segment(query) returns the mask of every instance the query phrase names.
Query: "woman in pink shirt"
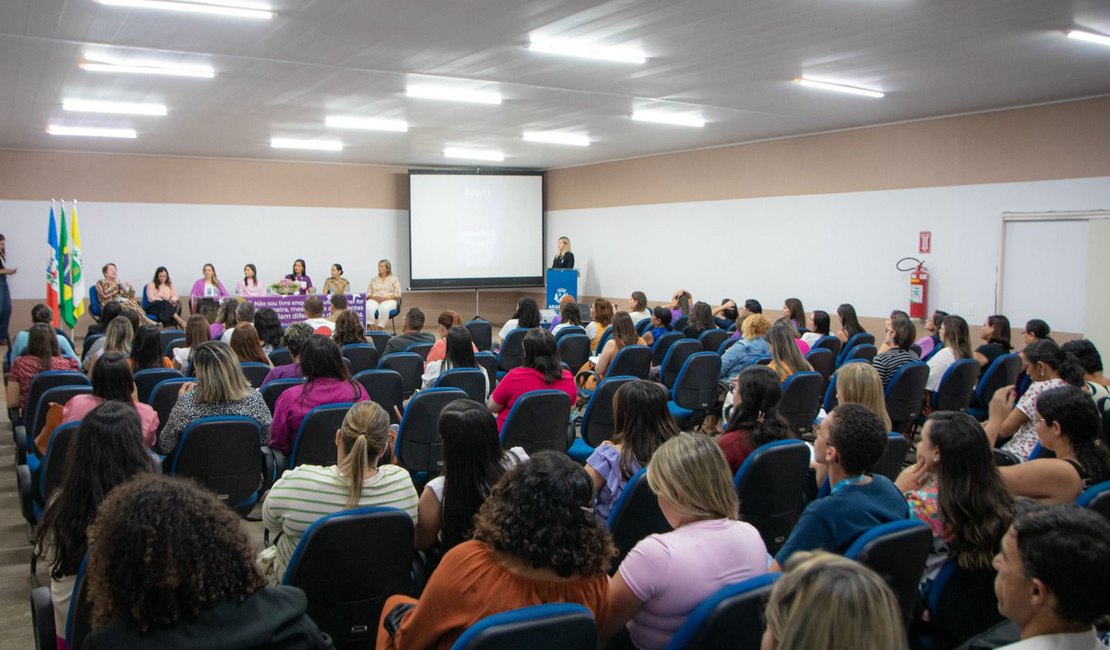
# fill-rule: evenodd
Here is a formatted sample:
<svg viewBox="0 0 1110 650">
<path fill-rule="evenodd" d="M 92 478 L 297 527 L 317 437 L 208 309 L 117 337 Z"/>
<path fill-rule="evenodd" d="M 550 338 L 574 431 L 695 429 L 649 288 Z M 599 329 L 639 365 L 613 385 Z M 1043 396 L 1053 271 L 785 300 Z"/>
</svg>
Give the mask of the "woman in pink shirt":
<svg viewBox="0 0 1110 650">
<path fill-rule="evenodd" d="M 336 343 L 329 337 L 314 335 L 305 344 L 300 355 L 301 369 L 306 380 L 304 384 L 285 390 L 278 399 L 274 409 L 269 446 L 286 454 L 290 452 L 296 435 L 305 417 L 313 408 L 325 404 L 367 401 L 369 396 L 361 384 L 352 380 Z"/>
<path fill-rule="evenodd" d="M 119 353 L 106 353 L 96 361 L 92 375 L 92 394 L 77 395 L 70 399 L 63 408 L 62 422 L 80 421 L 92 410 L 109 400 L 116 400 L 132 404 L 137 411 L 140 419 L 143 446 L 149 449 L 155 441 L 159 422 L 158 414 L 149 405 L 135 401 L 133 396 L 135 388 L 133 377 L 127 357 Z"/>
<path fill-rule="evenodd" d="M 553 334 L 541 328 L 533 328 L 523 338 L 524 365 L 510 370 L 495 388 L 488 403 L 490 410 L 497 415 L 498 431 L 502 429 L 515 402 L 524 394 L 530 391 L 549 389 L 561 390 L 567 394 L 572 405 L 577 397 L 577 390 L 572 373 L 563 368 Z"/>
</svg>

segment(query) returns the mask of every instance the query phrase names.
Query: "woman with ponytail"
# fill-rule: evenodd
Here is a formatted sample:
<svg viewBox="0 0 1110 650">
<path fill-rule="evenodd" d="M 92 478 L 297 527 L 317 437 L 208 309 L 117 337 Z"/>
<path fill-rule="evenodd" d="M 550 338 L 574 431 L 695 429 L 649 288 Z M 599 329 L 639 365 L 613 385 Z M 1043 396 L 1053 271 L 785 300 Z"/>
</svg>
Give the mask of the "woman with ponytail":
<svg viewBox="0 0 1110 650">
<path fill-rule="evenodd" d="M 1013 385 L 999 389 L 992 398 L 989 411 L 989 418 L 984 427 L 992 444 L 1001 439 L 1007 441 L 1002 448 L 1019 456 L 1022 460 L 1026 460 L 1038 442 L 1036 427 L 1039 419 L 1036 406 L 1039 395 L 1049 390 L 1069 385 L 1077 387 L 1082 386 L 1084 375 L 1083 370 L 1075 356 L 1063 351 L 1052 339 L 1037 339 L 1027 345 L 1021 353 L 1025 370 L 1032 382 L 1024 394 L 1018 399 Z"/>
<path fill-rule="evenodd" d="M 1007 490 L 1016 497 L 1023 497 L 1050 504 L 1072 503 L 1081 492 L 1090 486 L 1110 479 L 1110 451 L 1102 438 L 1100 416 L 1093 402 L 1082 389 L 1070 385 L 1041 392 L 1036 403 L 1037 418 L 1036 431 L 1041 446 L 1055 453 L 1055 458 L 1038 458 L 1015 466 L 999 468 Z"/>
<path fill-rule="evenodd" d="M 329 467 L 302 465 L 286 472 L 275 484 L 268 494 L 263 507 L 263 522 L 271 533 L 282 533 L 275 545 L 263 551 L 259 558 L 271 582 L 276 584 L 284 573 L 290 558 L 304 532 L 318 519 L 338 511 L 361 507 L 384 506 L 404 510 L 416 522 L 418 498 L 408 471 L 396 465 L 386 464 L 379 466 L 379 462 L 388 451 L 391 432 L 388 415 L 376 402 L 364 401 L 352 406 L 336 433 L 337 463 Z"/>
</svg>

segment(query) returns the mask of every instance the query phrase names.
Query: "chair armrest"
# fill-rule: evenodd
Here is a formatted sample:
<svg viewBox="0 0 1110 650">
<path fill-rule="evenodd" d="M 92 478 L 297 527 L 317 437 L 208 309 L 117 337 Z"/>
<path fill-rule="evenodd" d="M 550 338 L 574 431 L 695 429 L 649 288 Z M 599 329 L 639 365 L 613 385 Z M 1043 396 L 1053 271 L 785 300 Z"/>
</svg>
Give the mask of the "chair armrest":
<svg viewBox="0 0 1110 650">
<path fill-rule="evenodd" d="M 35 648 L 55 648 L 57 633 L 55 623 L 53 605 L 50 595 L 49 586 L 40 586 L 31 590 L 31 611 L 35 642 Z"/>
<path fill-rule="evenodd" d="M 268 492 L 277 480 L 285 470 L 287 461 L 283 453 L 268 446 L 263 445 L 260 448 L 262 467 L 263 479 L 261 490 L 262 493 Z"/>
<path fill-rule="evenodd" d="M 21 512 L 27 522 L 33 526 L 36 524 L 33 512 L 33 488 L 32 475 L 29 467 L 25 464 L 21 464 L 17 466 L 17 480 L 19 492 Z"/>
<path fill-rule="evenodd" d="M 30 445 L 34 442 L 28 439 L 27 432 L 25 427 L 21 425 L 14 428 L 13 434 L 16 447 L 16 452 L 17 464 L 25 464 Z"/>
</svg>

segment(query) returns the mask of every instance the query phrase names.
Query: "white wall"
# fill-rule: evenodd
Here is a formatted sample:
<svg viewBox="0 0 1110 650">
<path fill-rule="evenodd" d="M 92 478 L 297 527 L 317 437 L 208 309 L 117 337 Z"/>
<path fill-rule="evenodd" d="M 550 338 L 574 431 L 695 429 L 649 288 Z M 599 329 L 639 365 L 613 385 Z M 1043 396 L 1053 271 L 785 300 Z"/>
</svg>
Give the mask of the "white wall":
<svg viewBox="0 0 1110 650">
<path fill-rule="evenodd" d="M 107 261 L 117 263 L 120 277 L 139 288 L 151 280 L 155 267 L 166 265 L 179 292 L 186 295 L 206 262 L 213 262 L 225 287 L 232 293 L 246 263 L 256 264 L 260 279 L 268 285 L 290 272 L 294 258 L 304 258 L 313 281 L 321 288 L 332 263 L 339 262 L 354 291 L 364 291 L 381 258 L 390 259 L 403 287 L 408 287 L 408 211 L 401 210 L 176 204 L 110 203 L 78 202 L 78 214 L 86 272 L 86 288 L 100 278 L 100 269 Z M 14 299 L 41 299 L 45 294 L 45 270 L 47 255 L 48 202 L 33 201 L 0 201 L 0 231 L 6 238 L 7 266 L 19 266 L 19 272 L 8 279 Z M 68 228 L 71 204 L 66 203 Z"/>
<path fill-rule="evenodd" d="M 1093 210 L 1110 207 L 1110 177 L 1082 179 L 978 185 L 554 211 L 548 213 L 548 257 L 553 256 L 556 237 L 566 235 L 573 241 L 582 294 L 626 297 L 632 290 L 643 290 L 653 302 L 668 299 L 675 289 L 686 288 L 697 298 L 715 303 L 723 297 L 759 299 L 767 310 L 780 308 L 785 297 L 799 297 L 808 309 L 834 310 L 840 302 L 852 302 L 860 315 L 881 317 L 894 308 L 908 308 L 908 274 L 895 270 L 895 261 L 904 256 L 922 257 L 931 272 L 929 304 L 977 321 L 993 312 L 1002 212 Z M 918 256 L 918 232 L 932 231 L 932 254 Z M 1052 324 L 1052 313 L 1040 316 Z"/>
</svg>

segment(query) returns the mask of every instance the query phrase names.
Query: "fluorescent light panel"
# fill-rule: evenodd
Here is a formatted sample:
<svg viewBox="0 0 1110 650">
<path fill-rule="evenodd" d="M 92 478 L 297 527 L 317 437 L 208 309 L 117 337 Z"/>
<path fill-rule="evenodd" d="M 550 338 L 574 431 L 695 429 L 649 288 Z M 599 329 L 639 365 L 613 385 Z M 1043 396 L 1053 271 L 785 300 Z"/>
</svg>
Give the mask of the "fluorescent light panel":
<svg viewBox="0 0 1110 650">
<path fill-rule="evenodd" d="M 470 149 L 468 148 L 459 148 L 447 147 L 443 153 L 444 157 L 451 158 L 482 160 L 500 162 L 504 160 L 504 154 L 499 151 Z"/>
<path fill-rule="evenodd" d="M 63 110 L 73 112 L 84 112 L 118 114 L 164 116 L 168 113 L 166 106 L 158 104 L 95 101 L 75 99 L 66 99 L 63 103 Z"/>
<path fill-rule="evenodd" d="M 328 151 L 343 151 L 343 142 L 336 140 L 313 140 L 286 138 L 272 138 L 271 143 L 272 148 L 283 149 L 315 150 Z"/>
<path fill-rule="evenodd" d="M 1110 36 L 1102 35 L 1084 31 L 1076 30 L 1072 30 L 1067 33 L 1068 38 L 1093 43 L 1100 44 L 1106 46 L 1110 46 Z"/>
<path fill-rule="evenodd" d="M 886 94 L 884 92 L 845 85 L 819 81 L 805 78 L 798 78 L 794 81 L 803 86 L 869 97 L 874 98 L 883 98 Z"/>
<path fill-rule="evenodd" d="M 57 125 L 50 125 L 47 130 L 47 134 L 61 136 L 74 136 L 115 138 L 134 139 L 138 136 L 134 129 L 117 128 L 76 127 Z"/>
<path fill-rule="evenodd" d="M 371 118 L 363 118 L 351 116 L 327 116 L 325 122 L 326 127 L 342 128 L 399 132 L 408 132 L 408 124 L 403 120 L 391 120 Z"/>
<path fill-rule="evenodd" d="M 406 95 L 410 97 L 497 105 L 502 103 L 501 93 L 492 91 L 480 91 L 429 85 L 418 84 L 407 86 Z"/>
<path fill-rule="evenodd" d="M 182 2 L 166 0 L 93 0 L 103 5 L 143 9 L 149 9 L 187 13 L 193 13 L 226 17 L 268 20 L 275 14 L 269 10 L 239 3 L 223 2 L 205 2 L 201 0 L 190 2 Z"/>
<path fill-rule="evenodd" d="M 615 62 L 641 64 L 647 60 L 642 52 L 629 48 L 609 47 L 573 41 L 533 37 L 530 42 L 529 49 L 536 52 L 548 53 L 574 57 Z"/>
<path fill-rule="evenodd" d="M 526 141 L 555 144 L 559 144 L 577 146 L 589 146 L 590 142 L 589 137 L 571 133 L 557 132 L 525 131 L 522 138 Z"/>
<path fill-rule="evenodd" d="M 98 72 L 107 72 L 206 78 L 211 78 L 215 76 L 214 70 L 209 66 L 171 63 L 162 61 L 120 58 L 107 53 L 92 51 L 84 53 L 84 60 L 79 65 L 83 70 Z"/>
<path fill-rule="evenodd" d="M 634 111 L 631 117 L 633 120 L 682 126 L 701 127 L 705 125 L 704 119 L 696 115 L 666 112 L 654 110 L 642 110 L 640 111 Z"/>
</svg>

